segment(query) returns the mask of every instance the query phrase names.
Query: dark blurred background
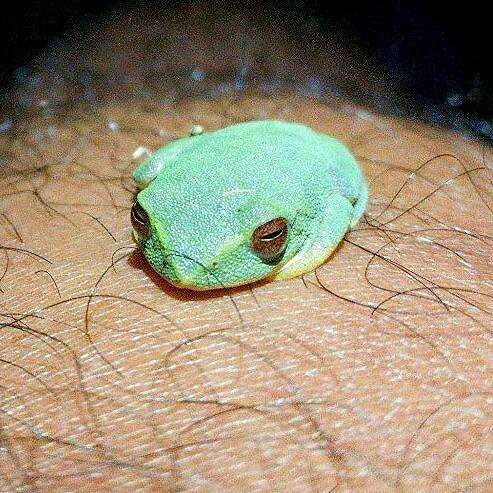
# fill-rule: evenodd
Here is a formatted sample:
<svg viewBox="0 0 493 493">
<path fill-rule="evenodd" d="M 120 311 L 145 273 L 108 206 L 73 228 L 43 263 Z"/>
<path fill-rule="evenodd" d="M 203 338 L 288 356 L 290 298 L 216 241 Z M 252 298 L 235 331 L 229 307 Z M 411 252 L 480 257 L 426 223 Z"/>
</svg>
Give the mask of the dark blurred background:
<svg viewBox="0 0 493 493">
<path fill-rule="evenodd" d="M 419 112 L 425 115 L 432 113 L 440 125 L 455 121 L 457 114 L 473 132 L 489 137 L 493 136 L 493 126 L 489 123 L 493 113 L 493 104 L 490 96 L 493 86 L 490 67 L 491 54 L 485 53 L 490 44 L 487 40 L 488 13 L 475 1 L 455 5 L 451 2 L 444 2 L 383 0 L 379 2 L 359 0 L 340 2 L 288 0 L 282 2 L 270 1 L 269 5 L 285 11 L 291 16 L 314 18 L 322 33 L 337 31 L 343 33 L 348 42 L 354 44 L 369 58 L 380 64 L 382 70 L 391 76 L 407 97 L 407 104 L 438 108 L 440 112 Z M 95 19 L 103 17 L 114 8 L 129 8 L 161 5 L 168 10 L 183 2 L 147 1 L 124 2 L 119 0 L 19 0 L 4 6 L 0 22 L 1 49 L 0 82 L 3 92 L 14 83 L 16 70 L 25 65 L 45 48 L 55 41 L 59 35 L 74 25 L 90 25 Z M 262 10 L 266 3 L 250 2 L 249 11 Z"/>
</svg>

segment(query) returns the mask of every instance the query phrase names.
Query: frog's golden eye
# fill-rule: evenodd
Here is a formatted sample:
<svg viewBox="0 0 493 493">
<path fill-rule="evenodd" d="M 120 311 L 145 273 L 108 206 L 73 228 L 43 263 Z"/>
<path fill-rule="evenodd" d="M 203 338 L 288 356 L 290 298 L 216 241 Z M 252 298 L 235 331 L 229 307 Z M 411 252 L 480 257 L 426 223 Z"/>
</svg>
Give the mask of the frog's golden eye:
<svg viewBox="0 0 493 493">
<path fill-rule="evenodd" d="M 134 229 L 140 237 L 145 238 L 149 235 L 149 218 L 146 212 L 136 200 L 131 210 L 131 222 Z"/>
<path fill-rule="evenodd" d="M 263 224 L 256 228 L 252 235 L 250 242 L 250 247 L 259 257 L 268 262 L 274 260 L 282 254 L 285 248 L 288 234 L 288 222 L 286 218 L 282 217 L 278 217 Z"/>
</svg>

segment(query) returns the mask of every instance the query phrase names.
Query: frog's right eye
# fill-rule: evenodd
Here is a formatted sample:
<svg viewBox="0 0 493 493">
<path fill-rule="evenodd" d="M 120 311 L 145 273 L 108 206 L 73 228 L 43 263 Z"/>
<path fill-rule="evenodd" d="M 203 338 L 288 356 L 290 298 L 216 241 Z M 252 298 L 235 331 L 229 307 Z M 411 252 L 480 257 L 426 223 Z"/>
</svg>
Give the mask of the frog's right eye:
<svg viewBox="0 0 493 493">
<path fill-rule="evenodd" d="M 149 234 L 149 218 L 146 212 L 136 200 L 131 210 L 131 222 L 134 229 L 139 236 L 140 237 L 145 239 Z"/>
<path fill-rule="evenodd" d="M 282 217 L 278 217 L 267 222 L 261 225 L 255 229 L 250 240 L 250 248 L 260 257 L 266 262 L 270 262 L 274 261 L 282 255 L 285 249 L 288 235 L 288 222 L 286 218 Z"/>
</svg>

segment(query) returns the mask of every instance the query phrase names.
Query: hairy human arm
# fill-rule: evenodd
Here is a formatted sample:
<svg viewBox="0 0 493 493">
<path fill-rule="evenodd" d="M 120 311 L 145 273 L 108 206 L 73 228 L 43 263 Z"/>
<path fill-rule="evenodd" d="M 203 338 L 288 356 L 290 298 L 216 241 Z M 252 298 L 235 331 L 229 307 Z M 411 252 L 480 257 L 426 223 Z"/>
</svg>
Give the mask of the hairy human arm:
<svg viewBox="0 0 493 493">
<path fill-rule="evenodd" d="M 64 114 L 32 116 L 1 135 L 3 161 L 0 178 L 0 456 L 0 490 L 96 491 L 490 491 L 493 479 L 491 286 L 492 230 L 491 150 L 450 131 L 379 115 L 335 99 L 319 101 L 295 93 L 279 91 L 272 95 L 253 93 L 168 101 L 128 98 L 127 103 L 102 103 L 91 109 L 67 109 Z M 356 154 L 370 182 L 371 200 L 363 220 L 325 265 L 304 278 L 199 294 L 175 289 L 153 273 L 131 240 L 129 212 L 136 191 L 129 175 L 144 153 L 186 133 L 195 122 L 212 129 L 257 117 L 296 120 L 342 139 Z"/>
</svg>

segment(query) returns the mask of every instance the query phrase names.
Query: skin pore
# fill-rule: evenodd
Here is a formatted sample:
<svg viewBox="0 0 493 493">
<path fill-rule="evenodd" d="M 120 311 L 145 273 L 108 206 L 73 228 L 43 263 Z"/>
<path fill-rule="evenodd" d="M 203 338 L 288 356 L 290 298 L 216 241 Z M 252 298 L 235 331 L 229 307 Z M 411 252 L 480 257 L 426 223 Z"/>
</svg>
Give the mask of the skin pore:
<svg viewBox="0 0 493 493">
<path fill-rule="evenodd" d="M 185 82 L 160 82 L 160 76 L 138 71 L 150 61 L 131 60 L 127 80 L 115 80 L 111 65 L 104 74 L 97 72 L 99 43 L 93 42 L 75 66 L 87 82 L 60 81 L 46 69 L 37 85 L 24 82 L 14 90 L 13 125 L 0 133 L 1 162 L 0 173 L 0 491 L 247 491 L 338 492 L 491 491 L 493 481 L 492 246 L 492 151 L 486 145 L 442 128 L 380 115 L 337 97 L 315 98 L 296 88 L 262 91 L 223 86 L 187 72 L 188 96 L 176 92 Z M 224 291 L 197 293 L 173 288 L 152 271 L 132 241 L 129 213 L 137 189 L 129 175 L 147 152 L 188 133 L 194 123 L 211 130 L 245 120 L 269 118 L 297 121 L 343 140 L 356 155 L 371 186 L 368 213 L 326 264 L 305 277 Z M 74 52 L 68 52 L 57 74 L 74 67 Z M 89 102 L 77 106 L 77 96 L 93 92 Z M 218 90 L 203 96 L 208 83 Z M 83 65 L 90 57 L 93 71 Z"/>
</svg>

